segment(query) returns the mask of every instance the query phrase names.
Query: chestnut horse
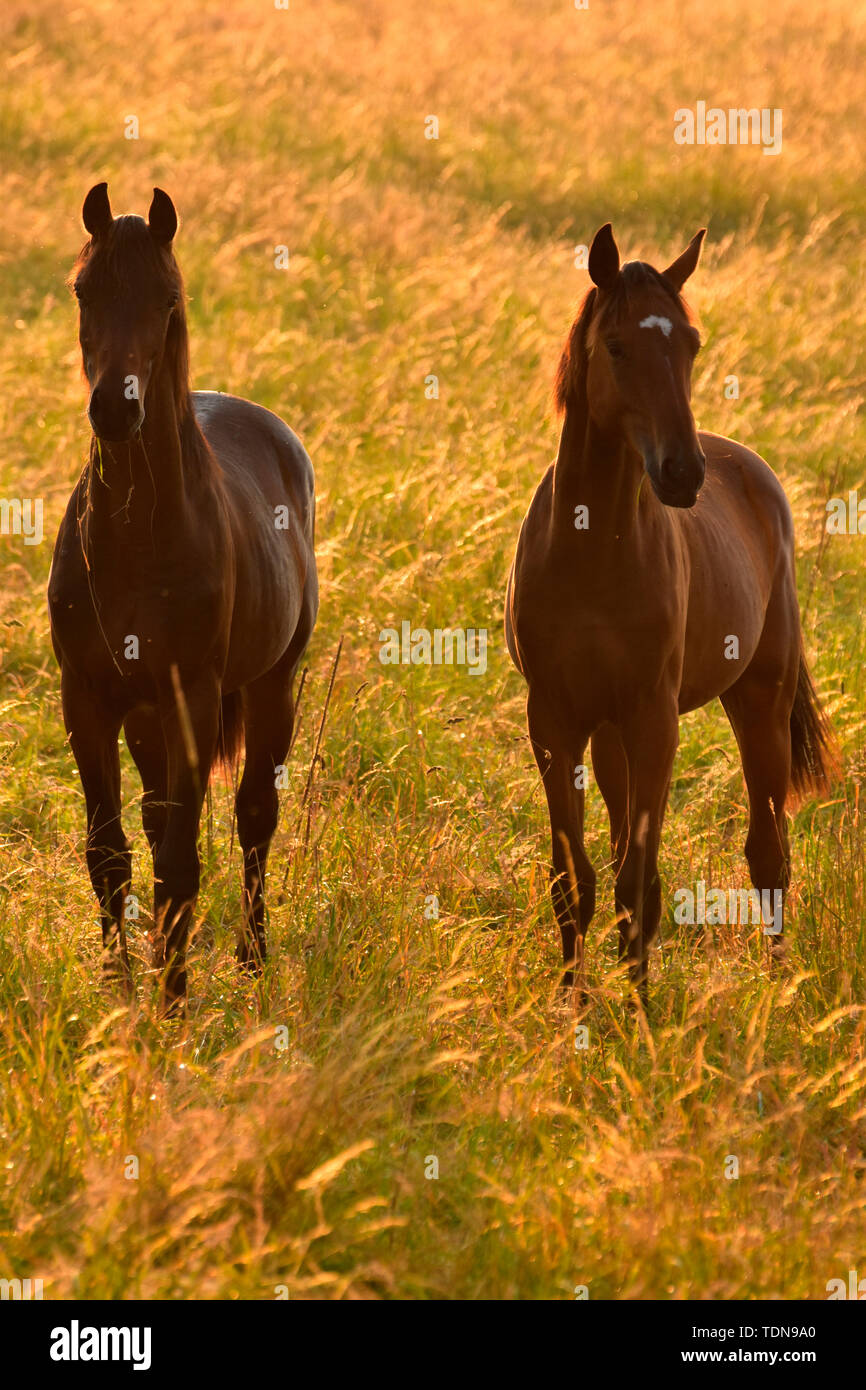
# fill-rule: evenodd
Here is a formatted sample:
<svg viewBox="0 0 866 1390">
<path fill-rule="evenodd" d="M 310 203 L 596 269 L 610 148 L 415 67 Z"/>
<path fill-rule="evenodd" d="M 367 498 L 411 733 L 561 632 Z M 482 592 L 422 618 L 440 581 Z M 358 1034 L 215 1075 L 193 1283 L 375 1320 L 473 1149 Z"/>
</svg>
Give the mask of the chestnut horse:
<svg viewBox="0 0 866 1390">
<path fill-rule="evenodd" d="M 200 877 L 198 833 L 204 794 L 216 757 L 233 762 L 245 740 L 245 765 L 235 805 L 244 870 L 243 913 L 237 959 L 256 970 L 265 954 L 263 889 L 268 852 L 278 817 L 277 772 L 289 750 L 294 720 L 293 680 L 317 616 L 318 591 L 314 544 L 314 488 L 311 461 L 295 434 L 276 415 L 246 400 L 214 392 L 190 392 L 183 281 L 171 248 L 178 220 L 170 197 L 156 188 L 147 218 L 112 215 L 105 182 L 91 188 L 82 210 L 89 238 L 70 277 L 80 308 L 80 340 L 93 434 L 88 461 L 72 494 L 56 540 L 48 592 L 53 646 L 60 665 L 63 716 L 87 801 L 87 868 L 100 905 L 105 968 L 131 985 L 123 918 L 131 877 L 130 847 L 122 830 L 118 738 L 122 727 L 143 783 L 142 822 L 152 852 L 154 876 L 153 950 L 164 1012 L 183 1012 L 186 990 L 185 950 Z"/>
<path fill-rule="evenodd" d="M 746 857 L 755 889 L 785 892 L 790 860 L 785 807 L 791 785 L 797 794 L 826 783 L 833 767 L 832 739 L 805 662 L 795 581 L 792 515 L 781 485 L 765 461 L 742 444 L 696 429 L 690 405 L 690 373 L 700 341 L 679 293 L 698 263 L 704 230 L 662 274 L 641 261 L 621 265 L 610 223 L 595 235 L 588 260 L 591 287 L 569 335 L 557 372 L 556 403 L 564 418 L 558 456 L 538 487 L 523 523 L 507 588 L 505 630 L 512 659 L 528 683 L 528 730 L 547 798 L 552 837 L 551 894 L 562 940 L 567 988 L 582 965 L 585 934 L 594 911 L 596 876 L 584 848 L 583 758 L 590 740 L 595 777 L 609 811 L 621 959 L 628 961 L 631 980 L 646 1001 L 648 948 L 660 921 L 659 841 L 678 740 L 679 715 L 720 697 L 739 744 L 750 804 Z"/>
</svg>

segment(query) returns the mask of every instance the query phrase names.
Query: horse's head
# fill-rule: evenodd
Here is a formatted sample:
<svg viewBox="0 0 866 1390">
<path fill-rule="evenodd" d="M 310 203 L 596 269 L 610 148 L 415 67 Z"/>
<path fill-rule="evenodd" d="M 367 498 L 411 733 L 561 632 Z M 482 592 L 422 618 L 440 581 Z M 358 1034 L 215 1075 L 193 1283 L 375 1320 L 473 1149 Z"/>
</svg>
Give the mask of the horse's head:
<svg viewBox="0 0 866 1390">
<path fill-rule="evenodd" d="M 610 223 L 598 230 L 590 249 L 588 269 L 596 290 L 590 292 L 584 341 L 587 409 L 603 434 L 623 433 L 641 459 L 657 498 L 669 507 L 693 507 L 705 477 L 705 462 L 690 404 L 691 370 L 701 342 L 679 293 L 696 267 L 705 230 L 698 231 L 684 252 L 661 273 L 643 262 L 621 263 Z"/>
<path fill-rule="evenodd" d="M 177 216 L 170 197 L 156 188 L 146 221 L 136 216 L 112 217 L 106 182 L 92 187 L 83 204 L 83 222 L 90 236 L 69 279 L 80 306 L 79 332 L 84 371 L 91 389 L 88 414 L 95 436 L 106 442 L 127 442 L 141 429 L 145 416 L 147 392 L 170 346 L 174 349 L 174 367 L 181 375 L 185 369 L 186 335 L 181 276 L 170 246 L 177 227 Z"/>
</svg>

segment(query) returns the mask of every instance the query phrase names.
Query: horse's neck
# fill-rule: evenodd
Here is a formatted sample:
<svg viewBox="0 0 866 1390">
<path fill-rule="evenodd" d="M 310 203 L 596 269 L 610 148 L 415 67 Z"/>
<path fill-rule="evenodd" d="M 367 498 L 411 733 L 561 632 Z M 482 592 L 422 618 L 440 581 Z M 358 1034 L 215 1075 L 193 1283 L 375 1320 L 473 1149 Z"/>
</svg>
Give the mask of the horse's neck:
<svg viewBox="0 0 866 1390">
<path fill-rule="evenodd" d="M 584 550 L 604 556 L 611 540 L 629 539 L 639 522 L 639 490 L 643 475 L 642 463 L 623 436 L 602 437 L 582 403 L 570 403 L 566 410 L 553 477 L 553 503 L 552 526 L 557 538 L 572 544 L 577 530 L 585 541 Z"/>
<path fill-rule="evenodd" d="M 94 541 L 118 542 L 125 547 L 163 548 L 187 525 L 192 459 L 184 454 L 184 438 L 188 442 L 191 432 L 178 411 L 168 383 L 158 380 L 148 390 L 146 413 L 140 435 L 125 445 L 93 444 L 90 461 L 88 530 Z"/>
</svg>

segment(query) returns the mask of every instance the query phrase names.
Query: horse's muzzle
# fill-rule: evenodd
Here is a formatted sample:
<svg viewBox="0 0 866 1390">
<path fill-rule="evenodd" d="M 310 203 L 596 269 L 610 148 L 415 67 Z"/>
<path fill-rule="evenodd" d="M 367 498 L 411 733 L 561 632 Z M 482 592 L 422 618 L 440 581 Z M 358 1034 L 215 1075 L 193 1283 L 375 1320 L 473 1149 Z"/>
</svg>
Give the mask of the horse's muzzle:
<svg viewBox="0 0 866 1390">
<path fill-rule="evenodd" d="M 702 450 L 695 448 L 664 456 L 660 462 L 646 460 L 645 467 L 656 497 L 666 506 L 686 509 L 694 506 L 705 478 L 706 460 Z"/>
<path fill-rule="evenodd" d="M 95 435 L 102 441 L 108 443 L 127 443 L 138 432 L 144 419 L 144 410 L 139 399 L 126 397 L 122 391 L 107 393 L 100 385 L 92 390 L 88 410 L 88 417 Z"/>
</svg>

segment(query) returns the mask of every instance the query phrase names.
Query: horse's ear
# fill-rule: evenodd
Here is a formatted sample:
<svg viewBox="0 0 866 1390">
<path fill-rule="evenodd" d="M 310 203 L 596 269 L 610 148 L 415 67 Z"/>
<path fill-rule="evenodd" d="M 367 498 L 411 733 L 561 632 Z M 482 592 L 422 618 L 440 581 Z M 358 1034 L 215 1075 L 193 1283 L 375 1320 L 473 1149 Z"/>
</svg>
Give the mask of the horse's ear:
<svg viewBox="0 0 866 1390">
<path fill-rule="evenodd" d="M 706 228 L 698 231 L 685 250 L 663 273 L 664 277 L 671 283 L 678 293 L 697 267 L 700 256 L 703 239 L 706 234 Z"/>
<path fill-rule="evenodd" d="M 113 223 L 113 219 L 107 190 L 108 186 L 106 182 L 101 182 L 92 187 L 85 199 L 82 210 L 82 217 L 85 228 L 94 239 L 107 233 Z"/>
<path fill-rule="evenodd" d="M 611 223 L 606 223 L 596 233 L 590 249 L 588 261 L 588 271 L 593 283 L 601 289 L 611 288 L 619 272 L 620 262 L 619 252 L 613 235 Z"/>
<path fill-rule="evenodd" d="M 148 214 L 148 225 L 152 235 L 157 242 L 165 246 L 170 245 L 177 230 L 178 222 L 176 211 L 171 199 L 164 191 L 155 186 L 152 201 Z"/>
</svg>

